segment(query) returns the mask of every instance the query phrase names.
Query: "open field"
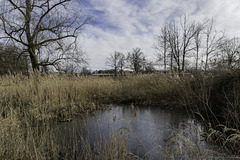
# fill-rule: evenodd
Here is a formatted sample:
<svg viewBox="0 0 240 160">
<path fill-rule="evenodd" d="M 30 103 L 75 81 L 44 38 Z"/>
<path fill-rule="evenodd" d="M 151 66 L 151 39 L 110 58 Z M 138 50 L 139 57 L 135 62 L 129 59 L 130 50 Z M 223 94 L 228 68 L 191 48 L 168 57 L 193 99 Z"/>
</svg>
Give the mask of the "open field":
<svg viewBox="0 0 240 160">
<path fill-rule="evenodd" d="M 0 143 L 0 159 L 18 158 L 23 159 L 59 159 L 59 146 L 55 145 L 54 139 L 48 129 L 49 122 L 54 121 L 69 121 L 75 116 L 84 113 L 93 113 L 97 109 L 104 109 L 106 104 L 115 103 L 136 103 L 140 105 L 151 105 L 173 109 L 182 107 L 197 117 L 201 117 L 209 127 L 209 133 L 206 138 L 211 142 L 216 142 L 226 147 L 231 152 L 235 154 L 239 154 L 239 128 L 240 124 L 239 120 L 240 110 L 239 100 L 240 96 L 240 77 L 239 73 L 233 72 L 229 73 L 221 73 L 213 75 L 205 75 L 203 74 L 179 76 L 159 74 L 132 75 L 125 77 L 104 77 L 82 76 L 82 77 L 58 75 L 47 75 L 33 74 L 29 76 L 20 75 L 7 75 L 0 78 Z M 112 147 L 121 147 L 115 149 L 117 155 L 124 159 L 127 152 L 124 147 L 124 141 L 119 143 L 108 144 L 111 146 L 101 146 L 110 150 L 105 150 L 101 155 L 111 156 Z M 89 145 L 86 141 L 86 151 L 84 157 L 92 156 L 91 150 Z M 45 127 L 44 133 L 38 130 L 41 125 Z M 97 159 L 103 157 L 94 157 Z M 115 140 L 113 135 L 113 141 Z"/>
</svg>

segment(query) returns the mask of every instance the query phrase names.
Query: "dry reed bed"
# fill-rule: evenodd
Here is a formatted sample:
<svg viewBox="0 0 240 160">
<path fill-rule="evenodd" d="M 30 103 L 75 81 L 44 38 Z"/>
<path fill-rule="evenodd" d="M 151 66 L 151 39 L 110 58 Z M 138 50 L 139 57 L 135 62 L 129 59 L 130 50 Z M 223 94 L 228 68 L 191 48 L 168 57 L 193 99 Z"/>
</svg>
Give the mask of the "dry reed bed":
<svg viewBox="0 0 240 160">
<path fill-rule="evenodd" d="M 28 77 L 23 75 L 8 75 L 0 77 L 0 155 L 0 159 L 59 159 L 61 154 L 59 147 L 56 143 L 54 137 L 50 131 L 48 122 L 55 119 L 62 121 L 69 120 L 74 116 L 82 112 L 87 113 L 98 109 L 105 108 L 104 104 L 115 103 L 128 103 L 151 104 L 161 106 L 181 107 L 184 106 L 194 112 L 202 113 L 202 110 L 211 109 L 208 103 L 210 91 L 209 81 L 215 81 L 210 77 L 194 77 L 190 75 L 181 77 L 161 74 L 138 75 L 123 77 L 94 77 L 90 76 L 86 77 L 81 77 L 61 75 L 42 75 L 38 74 L 33 74 Z M 117 157 L 129 159 L 129 154 L 123 146 L 123 141 L 119 143 L 115 142 L 116 138 L 112 137 L 113 144 L 111 143 L 102 150 L 100 155 L 111 158 L 111 154 Z M 98 156 L 93 153 L 89 144 L 84 141 L 86 152 L 76 156 L 85 157 L 89 157 L 93 159 L 100 159 L 104 157 Z M 238 135 L 227 135 L 228 142 L 234 137 L 236 142 Z M 39 126 L 45 126 L 44 131 L 38 131 Z M 109 147 L 114 144 L 115 150 Z M 67 154 L 62 156 L 66 158 Z M 99 146 L 103 145 L 99 142 Z M 116 153 L 111 153 L 113 150 Z M 238 122 L 236 119 L 234 122 Z"/>
<path fill-rule="evenodd" d="M 175 87 L 179 86 L 180 80 L 175 78 L 164 75 L 142 75 L 117 78 L 105 77 L 107 78 L 93 77 L 79 77 L 60 75 L 42 75 L 38 74 L 33 74 L 28 77 L 23 75 L 8 75 L 0 77 L 0 147 L 0 159 L 59 159 L 59 157 L 69 157 L 68 155 L 64 154 L 61 156 L 59 145 L 57 145 L 54 135 L 52 135 L 49 126 L 49 122 L 55 119 L 61 121 L 68 120 L 77 114 L 84 112 L 91 112 L 99 108 L 103 108 L 105 104 L 115 102 L 136 102 L 141 103 L 146 102 L 151 103 L 155 101 L 163 101 L 167 97 L 174 98 Z M 135 156 L 127 152 L 123 144 L 124 141 L 120 141 L 120 144 L 116 142 L 116 138 L 112 137 L 110 145 L 104 146 L 99 142 L 97 152 L 102 152 L 97 156 L 91 152 L 90 145 L 84 141 L 86 152 L 76 156 L 85 157 L 89 157 L 92 159 L 100 159 L 108 157 L 114 159 L 113 155 L 124 158 Z M 46 128 L 43 131 L 38 129 L 42 127 Z"/>
<path fill-rule="evenodd" d="M 22 116 L 21 114 L 27 113 L 38 120 L 43 120 L 51 118 L 64 118 L 64 116 L 72 116 L 76 113 L 85 112 L 96 109 L 96 107 L 93 103 L 97 102 L 105 101 L 116 94 L 118 89 L 118 85 L 112 79 L 105 80 L 93 77 L 89 78 L 81 77 L 79 78 L 63 76 L 52 75 L 48 76 L 32 75 L 29 78 L 21 75 L 15 76 L 2 77 L 2 83 L 6 85 L 0 87 L 1 94 L 0 97 L 0 102 L 2 115 L 6 116 L 10 113 L 10 109 L 14 110 Z"/>
<path fill-rule="evenodd" d="M 0 111 L 3 117 L 7 117 L 11 110 L 16 112 L 22 117 L 26 112 L 30 118 L 41 121 L 53 118 L 58 118 L 63 119 L 72 117 L 75 113 L 92 111 L 102 106 L 102 104 L 106 104 L 116 102 L 126 102 L 133 103 L 131 102 L 146 103 L 159 103 L 163 102 L 167 104 L 167 100 L 178 102 L 179 95 L 185 97 L 184 93 L 181 91 L 183 86 L 181 79 L 163 75 L 142 75 L 117 78 L 83 77 L 79 77 L 59 75 L 45 75 L 35 74 L 28 77 L 21 75 L 13 75 L 1 77 L 0 82 Z"/>
</svg>

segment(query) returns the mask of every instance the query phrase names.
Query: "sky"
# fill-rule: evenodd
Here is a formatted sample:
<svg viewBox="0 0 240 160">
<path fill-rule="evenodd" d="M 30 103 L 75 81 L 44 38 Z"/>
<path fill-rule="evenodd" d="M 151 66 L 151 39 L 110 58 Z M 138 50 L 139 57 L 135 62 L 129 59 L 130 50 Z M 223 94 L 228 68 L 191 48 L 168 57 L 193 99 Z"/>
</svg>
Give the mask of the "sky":
<svg viewBox="0 0 240 160">
<path fill-rule="evenodd" d="M 91 70 L 108 69 L 108 68 L 105 64 L 106 58 L 115 51 L 117 51 L 125 53 L 130 52 L 135 48 L 139 47 L 145 55 L 147 59 L 154 61 L 156 58 L 153 46 L 157 39 L 156 38 L 162 28 L 165 24 L 174 20 L 178 20 L 186 14 L 190 19 L 199 22 L 208 19 L 213 19 L 218 30 L 223 31 L 230 36 L 240 36 L 240 0 L 86 0 L 84 4 L 84 11 L 90 15 L 93 16 L 94 24 L 86 26 L 80 41 L 82 48 L 86 53 L 87 57 L 89 60 L 89 67 Z"/>
</svg>

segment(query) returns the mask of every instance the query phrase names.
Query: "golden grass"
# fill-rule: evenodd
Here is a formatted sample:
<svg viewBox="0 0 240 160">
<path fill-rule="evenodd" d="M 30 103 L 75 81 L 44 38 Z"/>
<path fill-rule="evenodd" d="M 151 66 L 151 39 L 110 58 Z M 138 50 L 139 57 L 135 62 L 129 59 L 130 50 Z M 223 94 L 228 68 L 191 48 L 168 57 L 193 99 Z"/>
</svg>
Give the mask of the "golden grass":
<svg viewBox="0 0 240 160">
<path fill-rule="evenodd" d="M 131 103 L 133 102 L 141 104 L 156 104 L 158 103 L 167 104 L 167 101 L 172 102 L 177 102 L 180 94 L 183 98 L 185 93 L 181 93 L 182 80 L 180 79 L 165 75 L 141 75 L 118 78 L 110 77 L 95 77 L 91 76 L 87 77 L 80 77 L 60 75 L 47 75 L 33 74 L 28 77 L 23 75 L 11 75 L 0 77 L 0 111 L 3 117 L 7 117 L 11 110 L 12 110 L 18 113 L 20 117 L 25 116 L 35 121 L 43 121 L 57 118 L 61 120 L 68 119 L 81 112 L 86 112 L 93 111 L 104 106 L 101 104 L 116 103 Z"/>
<path fill-rule="evenodd" d="M 175 128 L 171 129 L 171 135 L 169 139 L 167 140 L 165 148 L 163 148 L 164 154 L 165 152 L 164 159 L 214 159 L 214 157 L 218 157 L 218 159 L 225 159 L 224 154 L 222 154 L 209 148 L 203 148 L 201 141 L 202 137 L 199 135 L 203 133 L 203 131 L 198 127 L 200 126 L 182 124 L 182 126 L 183 126 L 190 129 L 177 129 Z"/>
<path fill-rule="evenodd" d="M 77 139 L 79 132 L 72 128 L 72 133 L 70 141 L 73 143 L 69 145 L 67 137 L 58 137 L 54 130 L 50 125 L 50 123 L 47 123 L 43 126 L 34 126 L 36 127 L 26 126 L 24 127 L 17 124 L 13 124 L 13 122 L 20 122 L 17 120 L 7 120 L 1 121 L 0 138 L 0 159 L 24 159 L 22 160 L 29 159 L 52 159 L 82 159 L 91 160 L 110 159 L 131 159 L 134 155 L 127 151 L 126 146 L 126 137 L 123 135 L 119 135 L 112 133 L 110 140 L 108 143 L 101 141 L 96 142 L 92 147 L 86 138 Z M 81 149 L 79 144 L 79 140 L 81 140 Z M 63 130 L 60 132 L 65 132 L 69 130 Z M 61 130 L 55 129 L 58 132 Z"/>
<path fill-rule="evenodd" d="M 7 75 L 0 77 L 0 147 L 0 159 L 58 159 L 60 155 L 59 145 L 56 145 L 55 137 L 51 133 L 49 126 L 52 120 L 64 121 L 69 120 L 78 114 L 92 112 L 99 108 L 105 108 L 104 104 L 115 103 L 146 103 L 164 102 L 164 98 L 173 98 L 177 95 L 171 95 L 176 90 L 175 87 L 180 85 L 180 80 L 167 75 L 141 75 L 122 77 L 118 78 L 112 77 L 105 77 L 83 76 L 79 77 L 66 75 L 42 75 L 36 73 L 29 76 L 25 76 L 20 74 L 16 75 Z M 76 156 L 89 157 L 92 159 L 104 159 L 108 156 L 108 159 L 125 158 L 130 157 L 135 155 L 128 155 L 125 147 L 124 141 L 116 146 L 117 142 L 116 137 L 112 136 L 110 144 L 104 145 L 100 142 L 97 146 L 98 157 L 93 154 L 89 145 L 86 141 L 86 152 Z M 41 127 L 45 128 L 44 131 L 38 131 Z"/>
<path fill-rule="evenodd" d="M 39 120 L 44 120 L 52 118 L 68 118 L 73 117 L 75 113 L 84 112 L 98 108 L 94 103 L 106 102 L 110 97 L 115 95 L 118 91 L 118 86 L 114 80 L 110 79 L 102 79 L 95 77 L 88 78 L 84 77 L 69 77 L 53 75 L 47 76 L 42 76 L 38 74 L 36 75 L 31 75 L 29 78 L 21 75 L 3 77 L 1 78 L 2 84 L 0 88 L 1 92 L 0 99 L 1 111 L 3 115 L 8 116 L 10 109 L 15 110 L 17 113 L 22 114 L 28 113 L 30 117 Z"/>
<path fill-rule="evenodd" d="M 207 99 L 205 95 L 208 91 L 205 87 L 205 80 L 197 81 L 200 80 L 189 75 L 181 77 L 162 74 L 131 75 L 124 77 L 108 77 L 84 76 L 78 77 L 74 76 L 53 74 L 49 75 L 42 75 L 36 73 L 29 76 L 25 76 L 20 74 L 16 75 L 8 75 L 0 77 L 0 155 L 0 159 L 58 159 L 63 155 L 66 159 L 70 157 L 62 153 L 59 145 L 57 145 L 55 137 L 51 133 L 49 126 L 52 120 L 65 121 L 70 120 L 78 114 L 93 112 L 97 109 L 105 108 L 105 104 L 114 103 L 129 103 L 148 104 L 160 106 L 175 107 L 190 106 L 200 101 L 205 103 Z M 97 150 L 93 151 L 87 141 L 84 140 L 85 148 L 83 153 L 76 155 L 82 159 L 131 159 L 132 154 L 126 151 L 126 142 L 122 136 L 123 141 L 118 141 L 113 134 L 110 143 L 104 145 L 100 141 L 96 146 Z M 239 140 L 239 135 L 228 135 L 227 142 Z M 40 127 L 44 127 L 44 130 L 39 130 Z"/>
</svg>

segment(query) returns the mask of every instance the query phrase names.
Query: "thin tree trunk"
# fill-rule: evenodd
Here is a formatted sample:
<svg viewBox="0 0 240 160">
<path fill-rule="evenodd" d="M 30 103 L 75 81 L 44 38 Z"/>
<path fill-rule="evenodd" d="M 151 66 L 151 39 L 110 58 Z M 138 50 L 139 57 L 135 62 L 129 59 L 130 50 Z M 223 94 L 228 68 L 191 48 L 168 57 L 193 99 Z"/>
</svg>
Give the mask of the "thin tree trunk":
<svg viewBox="0 0 240 160">
<path fill-rule="evenodd" d="M 199 47 L 197 45 L 196 52 L 196 72 L 198 70 L 198 66 L 199 52 Z"/>
<path fill-rule="evenodd" d="M 186 56 L 185 50 L 183 54 L 182 66 L 182 70 L 184 73 L 185 69 L 185 54 Z"/>
<path fill-rule="evenodd" d="M 117 74 L 117 67 L 115 67 L 114 71 L 114 75 L 116 78 Z"/>
<path fill-rule="evenodd" d="M 207 70 L 208 66 L 208 55 L 210 54 L 206 54 L 206 58 L 205 67 L 205 72 Z"/>
</svg>

